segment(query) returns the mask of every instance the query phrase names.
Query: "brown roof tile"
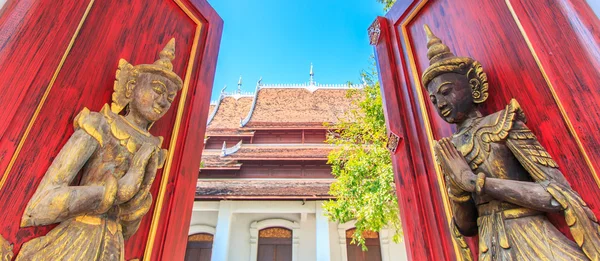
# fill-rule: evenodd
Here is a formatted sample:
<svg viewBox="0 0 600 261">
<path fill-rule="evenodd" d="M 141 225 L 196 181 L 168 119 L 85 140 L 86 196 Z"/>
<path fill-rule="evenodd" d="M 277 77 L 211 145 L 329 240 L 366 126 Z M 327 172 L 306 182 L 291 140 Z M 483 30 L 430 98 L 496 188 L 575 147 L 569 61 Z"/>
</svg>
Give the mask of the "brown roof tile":
<svg viewBox="0 0 600 261">
<path fill-rule="evenodd" d="M 264 88 L 259 90 L 256 105 L 249 122 L 244 126 L 249 128 L 272 127 L 280 126 L 283 127 L 290 127 L 323 126 L 324 122 L 336 123 L 352 105 L 352 98 L 347 96 L 348 89 L 321 88 L 312 92 L 305 88 Z"/>
<path fill-rule="evenodd" d="M 204 150 L 202 156 L 201 163 L 202 161 L 202 169 L 238 169 L 243 165 L 234 159 L 224 158 L 221 157 L 221 150 Z"/>
<path fill-rule="evenodd" d="M 219 129 L 236 129 L 240 127 L 240 120 L 246 117 L 250 109 L 254 97 L 242 97 L 238 99 L 229 96 L 222 99 L 219 104 L 218 109 L 214 117 L 210 122 L 207 128 L 207 132 L 212 130 L 213 131 Z"/>
<path fill-rule="evenodd" d="M 280 160 L 291 159 L 295 160 L 308 159 L 327 159 L 329 153 L 335 146 L 325 144 L 321 145 L 317 145 L 313 144 L 309 145 L 291 145 L 293 144 L 270 145 L 242 144 L 241 148 L 230 155 L 223 157 L 225 159 L 245 160 L 260 159 L 269 159 Z"/>
<path fill-rule="evenodd" d="M 248 198 L 332 198 L 328 193 L 330 185 L 335 181 L 331 179 L 324 179 L 322 180 L 198 180 L 196 190 L 196 199 L 225 199 Z"/>
</svg>

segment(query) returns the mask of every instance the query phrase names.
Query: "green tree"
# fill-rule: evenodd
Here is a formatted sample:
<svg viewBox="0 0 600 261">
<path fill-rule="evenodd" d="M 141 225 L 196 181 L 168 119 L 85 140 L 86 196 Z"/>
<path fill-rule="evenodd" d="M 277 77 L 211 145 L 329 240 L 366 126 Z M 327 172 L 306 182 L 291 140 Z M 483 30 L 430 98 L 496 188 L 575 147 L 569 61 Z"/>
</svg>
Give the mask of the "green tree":
<svg viewBox="0 0 600 261">
<path fill-rule="evenodd" d="M 332 167 L 332 172 L 336 179 L 330 189 L 330 194 L 337 199 L 324 202 L 324 207 L 327 211 L 330 220 L 343 223 L 356 219 L 356 228 L 352 242 L 360 245 L 366 251 L 365 240 L 362 235 L 363 231 L 379 231 L 386 226 L 395 232 L 393 238 L 394 242 L 399 242 L 401 227 L 390 154 L 386 147 L 387 137 L 385 121 L 379 83 L 374 79 L 377 71 L 373 67 L 369 73 L 363 71 L 362 75 L 367 85 L 362 89 L 350 89 L 348 95 L 354 98 L 354 109 L 347 111 L 344 118 L 340 119 L 339 123 L 331 127 L 328 143 L 338 145 L 329 155 L 328 162 Z"/>
<path fill-rule="evenodd" d="M 378 2 L 383 4 L 384 6 L 384 11 L 388 11 L 396 1 L 397 0 L 377 0 Z"/>
</svg>

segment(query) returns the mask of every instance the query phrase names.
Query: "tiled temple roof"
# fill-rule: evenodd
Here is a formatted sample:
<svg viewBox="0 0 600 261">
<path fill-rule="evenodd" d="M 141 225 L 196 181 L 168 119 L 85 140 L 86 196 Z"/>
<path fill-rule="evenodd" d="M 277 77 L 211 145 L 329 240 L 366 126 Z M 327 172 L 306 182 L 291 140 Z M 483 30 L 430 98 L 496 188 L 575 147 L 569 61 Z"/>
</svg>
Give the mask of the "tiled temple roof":
<svg viewBox="0 0 600 261">
<path fill-rule="evenodd" d="M 233 180 L 229 179 L 227 180 L 198 180 L 196 190 L 196 199 L 236 199 L 251 198 L 255 199 L 266 198 L 270 199 L 277 198 L 303 198 L 308 199 L 312 198 L 317 199 L 332 198 L 328 193 L 330 186 L 334 180 L 330 179 L 298 180 L 299 179 L 287 180 Z"/>
<path fill-rule="evenodd" d="M 214 106 L 218 106 L 214 116 L 208 124 L 208 128 L 213 130 L 222 129 L 237 129 L 240 125 L 240 120 L 244 118 L 249 112 L 252 101 L 252 96 L 243 96 L 236 99 L 235 97 L 231 96 L 223 97 L 219 104 Z"/>
<path fill-rule="evenodd" d="M 313 144 L 309 145 L 299 144 L 268 144 L 263 145 L 259 144 L 242 144 L 236 149 L 231 150 L 227 153 L 222 155 L 222 159 L 241 160 L 265 159 L 280 160 L 285 160 L 289 159 L 298 160 L 326 160 L 329 153 L 334 147 L 333 145 L 325 144 Z"/>
<path fill-rule="evenodd" d="M 308 84 L 285 84 L 265 85 L 258 82 L 254 93 L 241 93 L 227 94 L 222 91 L 218 101 L 212 102 L 207 129 L 207 136 L 217 134 L 222 135 L 227 134 L 234 135 L 240 131 L 247 132 L 252 129 L 267 128 L 323 128 L 323 122 L 336 123 L 345 112 L 353 107 L 352 98 L 347 95 L 349 89 L 361 89 L 364 85 L 360 84 L 354 85 L 323 85 L 312 82 Z"/>
<path fill-rule="evenodd" d="M 328 144 L 313 144 L 309 145 L 299 144 L 278 144 L 274 145 L 244 144 L 239 143 L 234 146 L 226 146 L 222 149 L 204 149 L 202 157 L 203 166 L 202 169 L 239 169 L 242 164 L 237 161 L 242 160 L 327 160 L 329 153 L 336 147 Z"/>
<path fill-rule="evenodd" d="M 242 164 L 233 159 L 223 158 L 221 155 L 223 150 L 205 149 L 202 155 L 202 164 L 201 169 L 239 169 Z"/>
<path fill-rule="evenodd" d="M 352 107 L 352 98 L 347 96 L 348 88 L 326 88 L 319 88 L 312 90 L 306 87 L 295 87 L 264 87 L 259 89 L 255 98 L 253 108 L 242 122 L 244 128 L 270 128 L 277 127 L 282 128 L 323 127 L 324 122 L 333 123 L 338 122 L 339 118 L 343 116 L 345 111 Z"/>
</svg>

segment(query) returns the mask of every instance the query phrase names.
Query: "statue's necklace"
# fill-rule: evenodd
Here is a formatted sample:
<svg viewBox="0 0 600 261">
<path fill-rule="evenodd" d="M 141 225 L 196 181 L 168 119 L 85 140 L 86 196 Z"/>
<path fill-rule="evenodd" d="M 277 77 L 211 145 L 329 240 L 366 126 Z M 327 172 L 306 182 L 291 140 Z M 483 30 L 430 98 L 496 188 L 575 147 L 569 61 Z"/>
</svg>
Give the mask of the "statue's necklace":
<svg viewBox="0 0 600 261">
<path fill-rule="evenodd" d="M 475 127 L 473 126 L 477 126 L 483 118 L 484 117 L 478 117 L 474 118 L 469 125 L 457 131 L 453 136 L 456 137 L 463 135 L 468 135 L 468 133 Z"/>
<path fill-rule="evenodd" d="M 148 137 L 152 136 L 151 135 L 148 131 L 140 129 L 140 128 L 129 122 L 126 118 L 121 115 L 119 115 L 124 122 L 129 126 L 133 128 L 135 130 L 144 135 Z"/>
</svg>

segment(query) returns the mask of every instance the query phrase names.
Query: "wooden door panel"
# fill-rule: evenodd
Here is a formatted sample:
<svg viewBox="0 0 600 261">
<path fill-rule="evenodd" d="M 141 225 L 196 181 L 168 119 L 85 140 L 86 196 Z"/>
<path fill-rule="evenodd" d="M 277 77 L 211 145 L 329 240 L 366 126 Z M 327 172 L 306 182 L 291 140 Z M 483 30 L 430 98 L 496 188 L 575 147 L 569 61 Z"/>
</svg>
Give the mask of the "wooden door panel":
<svg viewBox="0 0 600 261">
<path fill-rule="evenodd" d="M 275 245 L 259 245 L 258 248 L 258 254 L 257 261 L 275 261 Z"/>
<path fill-rule="evenodd" d="M 292 261 L 292 246 L 290 245 L 277 245 L 276 252 L 276 261 Z"/>
<path fill-rule="evenodd" d="M 153 63 L 158 57 L 158 53 L 172 37 L 176 40 L 176 57 L 173 61 L 173 70 L 184 79 L 184 85 L 168 113 L 154 125 L 150 132 L 155 135 L 164 137 L 163 147 L 170 151 L 164 169 L 159 172 L 151 191 L 153 195 L 153 207 L 143 220 L 137 233 L 126 242 L 125 259 L 145 257 L 145 260 L 159 260 L 165 253 L 170 258 L 183 259 L 201 152 L 207 116 L 222 26 L 222 21 L 205 0 L 95 1 L 51 2 L 36 0 L 8 1 L 0 21 L 0 75 L 12 83 L 1 87 L 0 103 L 6 104 L 11 113 L 2 114 L 0 124 L 0 205 L 1 235 L 14 245 L 14 251 L 18 252 L 23 242 L 44 234 L 54 226 L 19 229 L 20 220 L 24 208 L 51 162 L 73 131 L 73 117 L 85 107 L 97 112 L 105 103 L 110 103 L 115 74 L 119 59 L 123 58 L 135 65 Z"/>
<path fill-rule="evenodd" d="M 585 2 L 573 0 L 545 1 L 522 0 L 464 1 L 442 0 L 399 0 L 385 17 L 378 18 L 372 28 L 379 28 L 379 34 L 371 34 L 377 57 L 388 130 L 400 137 L 399 149 L 392 155 L 401 209 L 415 209 L 416 211 L 402 214 L 403 225 L 408 236 L 407 249 L 412 260 L 446 260 L 455 258 L 455 252 L 448 228 L 450 218 L 448 201 L 441 177 L 435 167 L 431 148 L 434 140 L 451 135 L 453 128 L 438 116 L 429 101 L 420 80 L 422 73 L 429 64 L 427 57 L 427 42 L 422 24 L 428 24 L 436 35 L 458 56 L 469 56 L 481 62 L 488 76 L 490 97 L 483 107 L 484 114 L 503 109 L 511 98 L 517 98 L 527 116 L 528 125 L 555 159 L 568 180 L 590 206 L 596 215 L 600 215 L 600 180 L 597 173 L 598 139 L 597 130 L 600 125 L 598 89 L 600 78 L 600 41 L 597 31 L 600 23 Z M 568 230 L 562 218 L 553 217 L 553 221 L 568 235 Z M 470 240 L 471 250 L 476 250 L 474 241 Z M 573 39 L 573 44 L 568 44 L 566 39 Z"/>
</svg>

